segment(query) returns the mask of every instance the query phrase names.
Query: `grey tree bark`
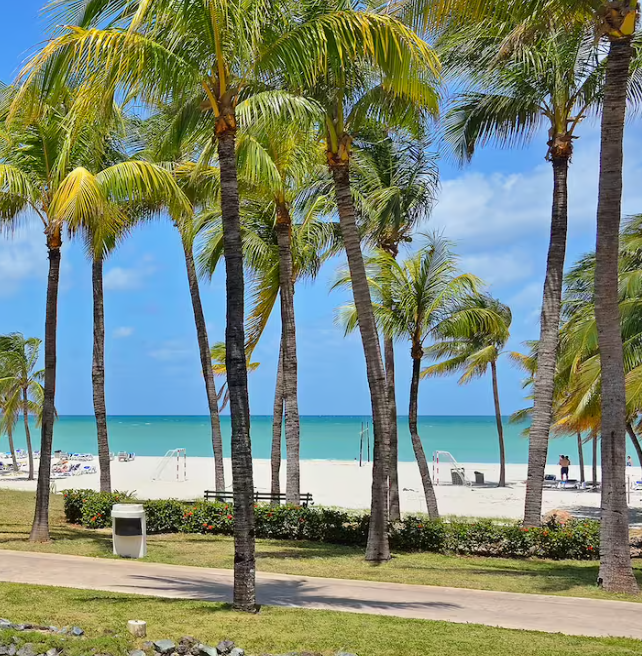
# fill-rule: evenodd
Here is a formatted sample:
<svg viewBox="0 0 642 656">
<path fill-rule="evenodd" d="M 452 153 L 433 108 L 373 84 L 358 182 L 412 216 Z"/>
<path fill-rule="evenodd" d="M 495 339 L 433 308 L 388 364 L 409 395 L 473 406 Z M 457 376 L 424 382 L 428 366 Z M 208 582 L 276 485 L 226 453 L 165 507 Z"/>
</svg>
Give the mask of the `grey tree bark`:
<svg viewBox="0 0 642 656">
<path fill-rule="evenodd" d="M 22 394 L 22 404 L 23 406 L 22 410 L 25 434 L 28 456 L 28 480 L 34 480 L 34 463 L 32 443 L 29 422 L 29 407 L 28 390 L 23 387 Z"/>
<path fill-rule="evenodd" d="M 578 432 L 577 436 L 578 450 L 578 459 L 580 471 L 580 482 L 583 483 L 585 482 L 585 465 L 584 460 L 583 445 L 581 433 Z"/>
<path fill-rule="evenodd" d="M 60 235 L 48 235 L 48 246 L 49 268 L 47 287 L 44 350 L 44 392 L 39 471 L 37 484 L 34 517 L 30 538 L 31 542 L 46 542 L 50 540 L 49 527 L 49 508 L 52 444 L 55 415 L 55 397 L 57 354 L 57 313 L 61 255 L 60 250 L 61 244 Z"/>
<path fill-rule="evenodd" d="M 491 364 L 491 370 L 493 393 L 495 413 L 499 444 L 500 466 L 499 487 L 506 487 L 506 464 L 505 447 L 503 427 L 498 387 L 497 370 L 496 363 L 494 360 Z"/>
<path fill-rule="evenodd" d="M 105 344 L 103 269 L 103 258 L 97 255 L 92 262 L 93 312 L 93 351 L 92 374 L 93 401 L 97 433 L 97 441 L 100 476 L 100 492 L 111 492 L 110 452 L 109 447 L 105 392 L 105 358 L 104 354 Z"/>
<path fill-rule="evenodd" d="M 385 374 L 378 335 L 355 216 L 355 210 L 351 193 L 349 163 L 329 152 L 330 167 L 333 176 L 341 229 L 351 277 L 353 294 L 366 363 L 367 376 L 370 392 L 373 417 L 374 446 L 371 509 L 366 555 L 366 561 L 383 562 L 390 559 L 388 531 L 389 414 Z"/>
<path fill-rule="evenodd" d="M 212 444 L 215 464 L 215 483 L 216 493 L 225 491 L 224 463 L 222 437 L 218 405 L 218 397 L 214 377 L 207 328 L 201 298 L 198 278 L 194 261 L 192 242 L 181 233 L 181 238 L 184 254 L 198 344 L 202 371 L 204 380 L 210 418 Z"/>
<path fill-rule="evenodd" d="M 390 521 L 397 521 L 401 519 L 400 508 L 399 486 L 398 469 L 398 436 L 395 376 L 394 346 L 392 338 L 384 336 L 384 347 L 386 382 L 388 390 L 389 417 L 389 439 L 390 445 L 389 484 L 389 517 Z"/>
<path fill-rule="evenodd" d="M 525 500 L 524 525 L 528 527 L 541 525 L 543 484 L 548 449 L 549 433 L 552 420 L 552 410 L 563 280 L 567 233 L 567 208 L 568 196 L 567 183 L 570 142 L 568 153 L 561 156 L 551 149 L 553 172 L 553 196 L 550 238 L 540 323 L 540 336 L 537 363 L 537 370 L 534 383 L 534 402 L 532 423 L 529 434 L 529 448 L 527 482 Z"/>
<path fill-rule="evenodd" d="M 630 63 L 634 54 L 630 39 L 613 39 L 610 43 L 606 69 L 601 127 L 601 145 L 598 196 L 595 283 L 595 309 L 601 364 L 602 497 L 601 502 L 599 584 L 607 591 L 633 594 L 638 592 L 638 587 L 631 565 L 625 467 L 626 410 L 625 405 L 625 381 L 618 294 L 619 230 L 620 226 L 623 164 L 623 139 Z"/>
<path fill-rule="evenodd" d="M 292 225 L 288 208 L 284 205 L 278 205 L 277 212 L 276 233 L 279 256 L 280 301 L 282 332 L 282 378 L 285 413 L 286 471 L 286 503 L 296 505 L 300 504 L 300 422 L 298 406 L 298 368 L 294 303 L 294 279 L 291 238 Z"/>
<path fill-rule="evenodd" d="M 278 363 L 273 412 L 272 441 L 271 450 L 271 485 L 272 505 L 280 505 L 280 474 L 282 455 L 282 431 L 284 403 L 283 382 L 283 338 L 281 338 Z"/>
<path fill-rule="evenodd" d="M 597 468 L 598 456 L 597 452 L 598 442 L 598 437 L 594 436 L 592 440 L 592 475 L 593 483 L 595 486 L 598 482 Z"/>
<path fill-rule="evenodd" d="M 421 365 L 421 357 L 424 351 L 420 347 L 413 347 L 412 372 L 410 391 L 409 414 L 409 426 L 414 453 L 416 458 L 424 491 L 428 514 L 431 519 L 437 519 L 439 515 L 436 497 L 430 474 L 428 465 L 423 447 L 418 431 L 418 395 Z M 422 354 L 417 357 L 416 351 L 420 351 Z"/>
<path fill-rule="evenodd" d="M 244 312 L 244 282 L 243 259 L 234 128 L 228 126 L 237 124 L 232 114 L 225 117 L 226 127 L 219 130 L 217 124 L 221 195 L 221 203 L 226 280 L 227 321 L 226 328 L 226 365 L 232 428 L 232 470 L 234 505 L 234 540 L 235 546 L 233 607 L 248 612 L 256 612 L 255 571 L 255 523 L 253 503 L 253 493 L 254 489 L 250 432 L 250 420 L 245 347 Z"/>
</svg>

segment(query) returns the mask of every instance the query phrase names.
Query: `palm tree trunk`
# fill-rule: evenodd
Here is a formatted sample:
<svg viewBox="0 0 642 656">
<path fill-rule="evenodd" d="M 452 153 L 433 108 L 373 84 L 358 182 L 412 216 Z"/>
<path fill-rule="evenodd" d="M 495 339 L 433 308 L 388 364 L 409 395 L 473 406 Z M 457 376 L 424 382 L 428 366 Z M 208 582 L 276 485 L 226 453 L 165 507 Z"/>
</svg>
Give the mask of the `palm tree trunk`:
<svg viewBox="0 0 642 656">
<path fill-rule="evenodd" d="M 351 193 L 349 167 L 346 161 L 338 161 L 332 158 L 331 166 L 342 234 L 350 272 L 353 294 L 366 363 L 367 375 L 370 392 L 373 417 L 374 447 L 371 510 L 365 559 L 374 562 L 383 562 L 390 559 L 388 532 L 389 413 L 388 409 L 386 380 L 378 335 L 355 216 L 355 210 Z"/>
<path fill-rule="evenodd" d="M 44 350 L 44 392 L 41 435 L 40 457 L 34 517 L 30 538 L 33 542 L 46 542 L 50 540 L 49 529 L 49 508 L 52 444 L 55 415 L 55 396 L 57 353 L 57 324 L 58 296 L 61 252 L 59 235 L 47 237 L 54 244 L 48 243 L 49 259 L 49 270 L 47 287 Z"/>
<path fill-rule="evenodd" d="M 549 434 L 552 418 L 552 410 L 563 280 L 567 233 L 567 208 L 568 192 L 567 183 L 569 156 L 554 157 L 552 162 L 553 168 L 553 196 L 550 238 L 540 323 L 540 335 L 534 389 L 534 403 L 531 428 L 529 434 L 529 449 L 527 482 L 525 500 L 524 525 L 529 527 L 541 525 L 543 485 L 548 448 Z"/>
<path fill-rule="evenodd" d="M 636 434 L 630 422 L 627 422 L 626 429 L 632 443 L 637 454 L 638 459 L 642 468 L 642 447 Z"/>
<path fill-rule="evenodd" d="M 598 197 L 595 283 L 595 311 L 602 372 L 601 428 L 602 442 L 602 487 L 600 537 L 600 560 L 599 583 L 607 592 L 638 593 L 638 587 L 631 565 L 625 466 L 626 453 L 625 442 L 626 421 L 624 368 L 618 297 L 619 230 L 620 226 L 623 164 L 623 139 L 629 69 L 634 52 L 629 39 L 611 40 L 606 66 L 601 133 L 601 146 Z"/>
<path fill-rule="evenodd" d="M 584 458 L 582 437 L 579 431 L 577 435 L 578 451 L 578 459 L 580 471 L 580 482 L 585 484 L 585 469 Z"/>
<path fill-rule="evenodd" d="M 29 406 L 28 391 L 25 387 L 22 391 L 23 415 L 25 434 L 28 456 L 28 480 L 34 480 L 34 464 L 33 451 L 29 423 Z"/>
<path fill-rule="evenodd" d="M 93 352 L 92 375 L 93 397 L 97 435 L 98 454 L 100 474 L 100 492 L 111 492 L 110 459 L 105 394 L 105 367 L 104 356 L 105 334 L 104 311 L 103 268 L 103 259 L 99 256 L 95 256 L 92 263 L 93 302 Z"/>
<path fill-rule="evenodd" d="M 498 387 L 497 371 L 496 362 L 492 360 L 491 365 L 491 372 L 494 402 L 496 422 L 499 442 L 500 466 L 499 487 L 506 487 L 506 469 L 505 446 L 502 419 Z"/>
<path fill-rule="evenodd" d="M 598 455 L 597 456 L 598 437 L 594 435 L 592 442 L 592 471 L 593 485 L 597 485 L 598 481 L 597 469 L 597 465 Z"/>
<path fill-rule="evenodd" d="M 15 473 L 19 473 L 19 469 L 16 455 L 14 442 L 13 437 L 13 428 L 10 422 L 7 426 L 7 433 L 9 445 L 10 452 L 12 459 L 13 468 Z"/>
<path fill-rule="evenodd" d="M 409 414 L 409 426 L 413 448 L 419 469 L 425 496 L 428 514 L 431 519 L 437 519 L 439 515 L 436 497 L 430 476 L 428 465 L 422 443 L 418 433 L 418 397 L 421 362 L 421 357 L 413 357 L 412 374 L 410 391 Z M 416 351 L 415 346 L 412 351 Z M 421 349 L 421 345 L 417 348 Z"/>
<path fill-rule="evenodd" d="M 273 413 L 273 424 L 271 454 L 271 492 L 273 505 L 279 505 L 280 501 L 280 472 L 282 456 L 282 431 L 284 399 L 283 386 L 283 336 L 281 339 L 277 372 Z"/>
<path fill-rule="evenodd" d="M 218 405 L 218 398 L 215 383 L 210 350 L 209 341 L 201 299 L 197 273 L 193 257 L 192 242 L 181 233 L 181 238 L 185 259 L 187 275 L 193 311 L 202 370 L 205 386 L 210 418 L 215 470 L 215 484 L 216 492 L 225 492 L 225 486 L 222 437 Z"/>
<path fill-rule="evenodd" d="M 390 460 L 389 469 L 389 517 L 390 521 L 397 521 L 401 519 L 400 510 L 399 483 L 398 472 L 398 447 L 397 412 L 395 382 L 395 373 L 394 346 L 392 338 L 384 336 L 385 369 L 388 392 L 389 422 L 389 435 L 390 447 L 389 456 Z"/>
<path fill-rule="evenodd" d="M 300 422 L 298 406 L 298 370 L 294 302 L 294 280 L 291 241 L 291 218 L 287 207 L 279 204 L 277 211 L 276 233 L 279 255 L 279 271 L 282 335 L 283 360 L 282 365 L 282 376 L 285 411 L 285 432 L 287 465 L 286 486 L 286 503 L 296 505 L 300 504 Z"/>
<path fill-rule="evenodd" d="M 236 609 L 251 612 L 256 611 L 255 575 L 255 538 L 253 496 L 254 491 L 250 431 L 250 420 L 245 347 L 244 312 L 244 274 L 234 128 L 227 127 L 218 133 L 218 146 L 221 193 L 221 204 L 226 281 L 227 322 L 226 327 L 226 366 L 232 429 L 231 446 L 234 507 L 234 585 L 233 604 Z M 234 116 L 228 116 L 225 120 L 235 125 Z"/>
</svg>

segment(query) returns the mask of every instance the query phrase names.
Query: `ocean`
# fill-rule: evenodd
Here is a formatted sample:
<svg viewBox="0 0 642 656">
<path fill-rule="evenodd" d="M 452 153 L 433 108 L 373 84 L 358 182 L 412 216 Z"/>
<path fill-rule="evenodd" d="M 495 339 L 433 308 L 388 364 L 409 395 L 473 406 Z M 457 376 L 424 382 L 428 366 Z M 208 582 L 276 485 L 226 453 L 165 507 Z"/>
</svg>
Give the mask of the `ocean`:
<svg viewBox="0 0 642 656">
<path fill-rule="evenodd" d="M 163 456 L 169 449 L 186 448 L 188 456 L 212 456 L 209 416 L 113 416 L 108 419 L 111 451 L 129 451 L 141 456 Z M 499 462 L 497 433 L 494 416 L 424 416 L 419 418 L 419 432 L 429 461 L 434 450 L 449 451 L 458 462 L 491 463 Z M 370 417 L 350 416 L 302 416 L 301 421 L 301 459 L 354 460 L 359 458 L 361 426 L 370 423 L 370 446 L 372 450 L 372 426 Z M 93 416 L 62 416 L 56 422 L 54 432 L 54 448 L 64 451 L 96 453 L 96 430 Z M 507 463 L 522 464 L 527 462 L 528 442 L 521 434 L 526 424 L 511 425 L 506 418 L 504 423 Z M 252 449 L 254 458 L 269 459 L 272 430 L 271 416 L 253 416 L 251 420 Z M 560 453 L 568 453 L 574 463 L 577 459 L 576 437 L 551 439 L 549 450 L 549 461 L 556 463 Z M 399 461 L 414 461 L 414 457 L 406 417 L 399 417 Z M 230 456 L 230 416 L 221 416 L 225 458 Z M 17 447 L 25 448 L 23 424 L 18 421 L 15 438 Z M 32 424 L 31 429 L 34 447 L 38 448 L 41 432 Z M 8 451 L 6 436 L 0 436 L 0 451 Z M 364 436 L 362 458 L 367 461 L 367 440 Z M 590 461 L 590 448 L 585 447 L 587 462 Z"/>
</svg>

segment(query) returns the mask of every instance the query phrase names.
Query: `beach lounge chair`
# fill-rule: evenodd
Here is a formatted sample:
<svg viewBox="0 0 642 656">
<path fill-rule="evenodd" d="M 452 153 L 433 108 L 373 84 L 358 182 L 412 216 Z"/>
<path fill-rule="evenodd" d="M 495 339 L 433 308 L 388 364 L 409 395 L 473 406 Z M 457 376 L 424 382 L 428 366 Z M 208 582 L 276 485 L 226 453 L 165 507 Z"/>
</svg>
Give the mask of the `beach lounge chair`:
<svg viewBox="0 0 642 656">
<path fill-rule="evenodd" d="M 554 475 L 549 474 L 544 476 L 544 480 L 543 487 L 549 489 L 554 489 L 558 487 L 558 483 L 557 479 L 555 475 Z"/>
</svg>

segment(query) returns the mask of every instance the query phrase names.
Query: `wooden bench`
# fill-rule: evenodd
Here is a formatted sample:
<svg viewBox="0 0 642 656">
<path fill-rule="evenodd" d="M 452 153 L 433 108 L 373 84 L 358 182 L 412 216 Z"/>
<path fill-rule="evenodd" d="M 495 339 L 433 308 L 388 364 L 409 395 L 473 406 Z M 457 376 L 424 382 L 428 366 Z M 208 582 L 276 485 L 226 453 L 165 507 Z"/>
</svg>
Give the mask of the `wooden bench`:
<svg viewBox="0 0 642 656">
<path fill-rule="evenodd" d="M 205 490 L 204 495 L 204 501 L 233 502 L 233 492 L 227 492 L 229 491 L 218 493 L 213 490 Z M 254 500 L 256 503 L 261 502 L 271 502 L 276 500 L 280 503 L 285 502 L 287 496 L 283 493 L 279 494 L 278 497 L 273 496 L 271 492 L 262 492 L 256 491 L 254 494 Z M 300 494 L 300 506 L 307 507 L 314 504 L 313 498 L 310 493 Z"/>
</svg>

